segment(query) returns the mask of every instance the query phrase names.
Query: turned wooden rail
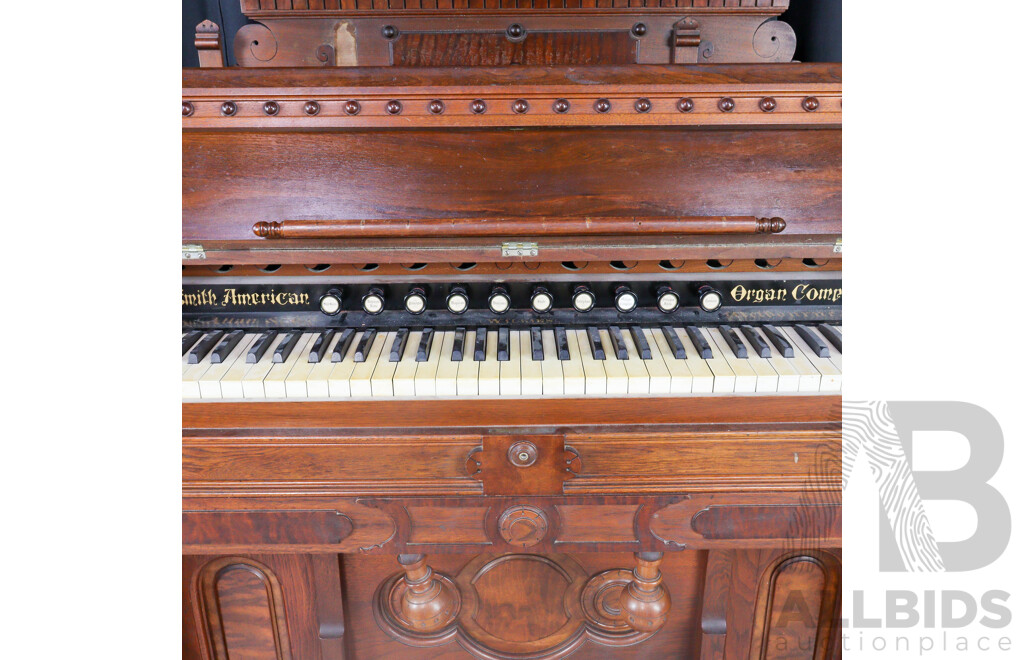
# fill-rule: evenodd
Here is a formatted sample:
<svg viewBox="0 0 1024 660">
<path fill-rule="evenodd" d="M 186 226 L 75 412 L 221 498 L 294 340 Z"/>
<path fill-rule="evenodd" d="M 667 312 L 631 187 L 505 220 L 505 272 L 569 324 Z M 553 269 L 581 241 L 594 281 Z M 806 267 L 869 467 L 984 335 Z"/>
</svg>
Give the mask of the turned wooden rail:
<svg viewBox="0 0 1024 660">
<path fill-rule="evenodd" d="M 463 218 L 330 220 L 287 220 L 279 222 L 260 221 L 253 225 L 253 234 L 270 239 L 430 238 L 455 237 L 570 236 L 635 235 L 687 235 L 781 233 L 787 226 L 782 218 L 760 218 L 755 216 L 675 217 L 660 216 L 632 217 L 540 217 L 518 218 L 487 217 Z"/>
</svg>

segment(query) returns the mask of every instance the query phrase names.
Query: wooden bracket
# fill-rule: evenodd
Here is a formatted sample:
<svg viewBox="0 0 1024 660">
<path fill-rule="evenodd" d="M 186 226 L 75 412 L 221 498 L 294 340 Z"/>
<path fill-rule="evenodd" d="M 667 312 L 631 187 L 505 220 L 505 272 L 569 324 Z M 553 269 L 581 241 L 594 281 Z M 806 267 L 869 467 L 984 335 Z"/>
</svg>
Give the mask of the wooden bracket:
<svg viewBox="0 0 1024 660">
<path fill-rule="evenodd" d="M 226 61 L 223 41 L 220 29 L 218 25 L 209 20 L 205 20 L 197 25 L 194 43 L 199 55 L 199 63 L 201 68 L 216 67 L 226 67 Z"/>
<path fill-rule="evenodd" d="M 691 64 L 698 62 L 698 55 L 701 42 L 700 25 L 693 17 L 685 17 L 674 24 L 670 38 L 671 62 L 675 64 Z"/>
</svg>

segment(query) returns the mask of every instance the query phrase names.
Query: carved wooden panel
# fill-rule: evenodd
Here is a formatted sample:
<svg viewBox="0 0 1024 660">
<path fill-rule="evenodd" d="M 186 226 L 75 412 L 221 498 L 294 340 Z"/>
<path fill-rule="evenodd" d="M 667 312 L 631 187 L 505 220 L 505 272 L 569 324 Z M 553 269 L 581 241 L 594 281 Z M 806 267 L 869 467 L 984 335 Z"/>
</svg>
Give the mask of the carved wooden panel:
<svg viewBox="0 0 1024 660">
<path fill-rule="evenodd" d="M 430 33 L 418 32 L 402 32 L 392 43 L 392 60 L 396 66 L 496 66 L 519 65 L 543 66 L 572 65 L 618 65 L 636 63 L 636 42 L 627 31 L 553 32 L 531 32 L 521 40 L 510 41 L 503 31 L 490 33 L 467 32 L 463 33 L 441 32 Z"/>
</svg>

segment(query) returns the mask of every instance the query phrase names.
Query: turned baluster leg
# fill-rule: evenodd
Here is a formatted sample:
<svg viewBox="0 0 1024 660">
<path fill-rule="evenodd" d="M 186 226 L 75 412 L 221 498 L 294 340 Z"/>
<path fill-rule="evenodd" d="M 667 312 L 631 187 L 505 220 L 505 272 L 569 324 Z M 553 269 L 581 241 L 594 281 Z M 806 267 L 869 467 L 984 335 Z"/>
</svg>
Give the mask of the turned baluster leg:
<svg viewBox="0 0 1024 660">
<path fill-rule="evenodd" d="M 631 628 L 640 632 L 652 632 L 658 630 L 665 624 L 671 605 L 670 593 L 662 584 L 662 577 L 659 567 L 663 559 L 663 552 L 641 552 L 635 554 L 636 561 L 631 580 L 621 592 L 620 603 L 623 621 Z"/>
<path fill-rule="evenodd" d="M 418 632 L 429 633 L 436 632 L 451 624 L 457 615 L 458 599 L 448 585 L 435 577 L 431 568 L 426 563 L 425 554 L 403 554 L 398 556 L 398 562 L 405 572 L 404 581 L 405 588 L 401 602 L 402 617 L 410 628 Z"/>
</svg>

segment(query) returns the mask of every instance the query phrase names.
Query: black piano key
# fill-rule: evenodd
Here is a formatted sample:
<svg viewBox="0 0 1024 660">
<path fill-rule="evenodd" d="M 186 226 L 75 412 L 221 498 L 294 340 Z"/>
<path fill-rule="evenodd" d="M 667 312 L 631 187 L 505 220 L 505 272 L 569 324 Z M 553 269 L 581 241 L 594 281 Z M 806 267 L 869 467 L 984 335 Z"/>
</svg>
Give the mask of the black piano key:
<svg viewBox="0 0 1024 660">
<path fill-rule="evenodd" d="M 558 354 L 558 359 L 561 361 L 569 360 L 570 356 L 567 337 L 565 327 L 558 326 L 554 328 L 555 341 Z"/>
<path fill-rule="evenodd" d="M 275 330 L 268 330 L 258 337 L 247 354 L 246 363 L 254 364 L 260 361 L 273 343 L 279 333 Z"/>
<path fill-rule="evenodd" d="M 484 361 L 486 356 L 486 342 L 487 336 L 486 327 L 478 327 L 476 330 L 474 352 L 474 361 Z"/>
<path fill-rule="evenodd" d="M 463 327 L 458 327 L 455 331 L 451 360 L 453 361 L 460 362 L 463 360 L 466 329 Z"/>
<path fill-rule="evenodd" d="M 540 327 L 530 327 L 530 334 L 532 354 L 532 359 L 535 361 L 542 361 L 544 358 L 541 331 Z"/>
<path fill-rule="evenodd" d="M 275 350 L 272 360 L 275 363 L 282 363 L 287 360 L 297 344 L 299 339 L 302 335 L 302 331 L 289 331 L 278 345 Z"/>
<path fill-rule="evenodd" d="M 410 332 L 408 328 L 400 328 L 396 333 L 390 349 L 389 362 L 398 362 L 402 359 L 408 340 Z"/>
<path fill-rule="evenodd" d="M 499 327 L 497 338 L 497 357 L 498 361 L 510 361 L 509 340 L 509 327 Z"/>
<path fill-rule="evenodd" d="M 686 326 L 685 331 L 690 338 L 702 359 L 711 359 L 713 355 L 711 347 L 701 331 L 697 328 L 693 326 Z"/>
<path fill-rule="evenodd" d="M 188 355 L 187 360 L 189 364 L 197 364 L 214 348 L 224 335 L 224 331 L 218 331 L 208 332 L 195 346 Z"/>
<path fill-rule="evenodd" d="M 332 363 L 342 362 L 348 351 L 355 337 L 356 330 L 352 328 L 345 328 L 342 331 L 333 349 L 331 359 Z"/>
<path fill-rule="evenodd" d="M 830 357 L 830 351 L 824 341 L 808 327 L 802 324 L 794 325 L 799 336 L 806 342 L 810 348 L 818 357 L 825 358 Z"/>
<path fill-rule="evenodd" d="M 652 360 L 652 353 L 642 328 L 638 326 L 631 326 L 630 331 L 639 355 L 644 360 Z"/>
<path fill-rule="evenodd" d="M 613 346 L 617 359 L 622 360 L 628 359 L 628 351 L 625 344 L 624 339 L 618 326 L 610 326 L 609 332 Z"/>
<path fill-rule="evenodd" d="M 420 341 L 417 349 L 416 360 L 418 362 L 424 362 L 428 360 L 434 335 L 434 330 L 431 328 L 424 328 L 422 331 Z"/>
<path fill-rule="evenodd" d="M 779 329 L 772 325 L 768 324 L 762 326 L 762 329 L 769 340 L 785 358 L 794 358 L 794 350 L 787 337 Z"/>
<path fill-rule="evenodd" d="M 366 361 L 373 342 L 377 333 L 376 329 L 368 329 L 363 332 L 353 356 L 354 362 L 361 363 Z"/>
<path fill-rule="evenodd" d="M 842 353 L 842 335 L 840 331 L 833 326 L 828 324 L 822 324 L 817 327 L 819 331 L 825 338 L 838 352 Z"/>
<path fill-rule="evenodd" d="M 333 328 L 320 333 L 314 343 L 310 351 L 308 358 L 308 363 L 318 363 L 322 361 L 326 354 L 330 346 L 331 341 L 337 332 Z"/>
<path fill-rule="evenodd" d="M 769 346 L 753 326 L 747 325 L 743 325 L 739 328 L 746 338 L 755 352 L 762 358 L 771 358 L 771 351 Z"/>
<path fill-rule="evenodd" d="M 606 356 L 605 352 L 599 331 L 596 327 L 587 327 L 587 334 L 588 340 L 593 357 L 596 360 L 605 360 Z"/>
<path fill-rule="evenodd" d="M 727 344 L 737 358 L 743 359 L 747 359 L 748 355 L 746 347 L 736 334 L 734 329 L 728 325 L 723 325 L 718 328 Z"/>
<path fill-rule="evenodd" d="M 218 345 L 214 349 L 211 355 L 211 363 L 216 364 L 222 363 L 241 340 L 245 333 L 243 330 L 234 330 L 225 335 Z"/>
<path fill-rule="evenodd" d="M 676 359 L 686 359 L 686 354 L 684 346 L 676 332 L 670 326 L 662 326 L 661 330 L 664 336 L 672 350 L 673 354 Z"/>
<path fill-rule="evenodd" d="M 200 330 L 191 330 L 184 335 L 182 339 L 182 357 L 186 354 L 199 339 L 203 336 L 204 332 Z"/>
</svg>

